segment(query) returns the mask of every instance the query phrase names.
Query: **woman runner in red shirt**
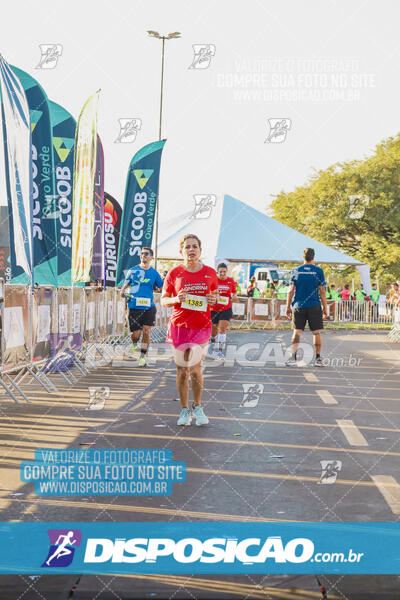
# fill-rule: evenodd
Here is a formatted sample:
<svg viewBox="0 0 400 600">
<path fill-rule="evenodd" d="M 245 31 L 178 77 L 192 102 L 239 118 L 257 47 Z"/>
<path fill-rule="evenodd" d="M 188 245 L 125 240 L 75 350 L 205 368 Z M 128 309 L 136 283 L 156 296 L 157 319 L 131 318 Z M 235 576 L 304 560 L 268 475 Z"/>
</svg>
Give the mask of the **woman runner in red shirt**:
<svg viewBox="0 0 400 600">
<path fill-rule="evenodd" d="M 186 234 L 180 242 L 180 252 L 184 259 L 183 264 L 172 269 L 165 278 L 161 300 L 163 306 L 173 305 L 174 309 L 170 318 L 166 341 L 172 345 L 175 363 L 177 368 L 177 386 L 182 408 L 177 425 L 191 425 L 192 414 L 189 408 L 189 375 L 194 399 L 193 406 L 193 414 L 196 420 L 196 425 L 206 425 L 209 421 L 201 407 L 201 402 L 203 387 L 203 380 L 201 368 L 211 334 L 211 321 L 209 305 L 215 304 L 217 296 L 218 284 L 215 270 L 202 264 L 200 260 L 201 250 L 201 242 L 195 234 Z"/>
<path fill-rule="evenodd" d="M 224 360 L 224 356 L 223 352 L 226 341 L 226 332 L 229 325 L 229 322 L 232 317 L 232 300 L 237 300 L 237 290 L 236 283 L 233 278 L 227 276 L 227 265 L 224 263 L 220 263 L 217 268 L 218 280 L 218 298 L 217 303 L 213 306 L 211 311 L 212 327 L 211 342 L 208 351 L 208 356 L 220 360 Z M 214 347 L 216 352 L 214 353 Z"/>
</svg>

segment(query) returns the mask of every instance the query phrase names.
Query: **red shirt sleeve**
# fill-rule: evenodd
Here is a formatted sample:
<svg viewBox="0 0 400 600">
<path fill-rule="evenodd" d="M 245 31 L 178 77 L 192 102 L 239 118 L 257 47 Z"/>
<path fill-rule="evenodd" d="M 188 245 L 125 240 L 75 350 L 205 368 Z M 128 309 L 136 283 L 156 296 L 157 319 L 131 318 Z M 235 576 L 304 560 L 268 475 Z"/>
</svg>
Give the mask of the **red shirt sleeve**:
<svg viewBox="0 0 400 600">
<path fill-rule="evenodd" d="M 210 286 L 210 291 L 213 291 L 218 290 L 218 280 L 217 275 L 214 269 L 212 269 L 212 273 L 213 275 Z"/>
<path fill-rule="evenodd" d="M 163 291 L 169 294 L 174 295 L 175 291 L 175 279 L 174 274 L 172 269 L 171 271 L 169 271 L 164 281 L 163 287 Z"/>
</svg>

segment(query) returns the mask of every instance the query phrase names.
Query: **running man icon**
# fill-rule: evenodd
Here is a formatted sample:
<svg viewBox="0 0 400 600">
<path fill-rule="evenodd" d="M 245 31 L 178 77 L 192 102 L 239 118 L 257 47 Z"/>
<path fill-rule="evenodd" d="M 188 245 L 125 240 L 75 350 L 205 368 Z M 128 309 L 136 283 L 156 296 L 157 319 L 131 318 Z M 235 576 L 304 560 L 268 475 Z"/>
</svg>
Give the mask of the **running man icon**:
<svg viewBox="0 0 400 600">
<path fill-rule="evenodd" d="M 56 542 L 57 548 L 53 554 L 45 563 L 49 566 L 51 561 L 55 558 L 64 556 L 72 553 L 71 549 L 70 549 L 65 546 L 69 545 L 73 545 L 77 541 L 72 539 L 74 534 L 73 531 L 69 531 L 67 535 L 60 535 Z M 60 543 L 61 538 L 63 541 Z"/>
<path fill-rule="evenodd" d="M 81 530 L 66 530 L 55 529 L 47 531 L 50 541 L 50 548 L 46 559 L 42 566 L 43 567 L 65 567 L 71 564 L 74 556 L 75 547 L 80 546 L 82 535 Z"/>
</svg>

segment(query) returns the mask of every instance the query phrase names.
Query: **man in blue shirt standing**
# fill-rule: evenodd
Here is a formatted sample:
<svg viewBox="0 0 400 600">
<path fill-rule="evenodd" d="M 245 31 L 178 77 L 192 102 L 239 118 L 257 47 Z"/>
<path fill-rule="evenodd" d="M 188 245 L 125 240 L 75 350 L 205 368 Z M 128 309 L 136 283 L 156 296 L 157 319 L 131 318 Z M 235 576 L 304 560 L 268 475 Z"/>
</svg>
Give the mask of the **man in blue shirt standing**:
<svg viewBox="0 0 400 600">
<path fill-rule="evenodd" d="M 163 281 L 160 275 L 155 269 L 150 266 L 153 256 L 153 252 L 151 248 L 147 247 L 143 247 L 141 251 L 141 263 L 133 267 L 127 272 L 125 280 L 121 290 L 121 297 L 124 297 L 126 288 L 130 288 L 127 296 L 129 300 L 128 304 L 129 312 L 129 324 L 134 353 L 136 350 L 138 341 L 143 329 L 143 334 L 141 346 L 141 355 L 137 366 L 144 366 L 147 364 L 146 355 L 150 341 L 150 337 L 151 327 L 155 325 L 156 311 L 153 295 L 154 288 L 162 289 Z"/>
<path fill-rule="evenodd" d="M 313 342 L 316 354 L 314 366 L 322 367 L 323 363 L 320 355 L 322 342 L 321 337 L 321 331 L 323 328 L 323 319 L 327 317 L 326 284 L 324 274 L 322 269 L 314 264 L 314 259 L 315 253 L 313 248 L 306 248 L 303 252 L 304 264 L 292 270 L 290 290 L 287 297 L 286 312 L 286 316 L 292 319 L 293 328 L 294 330 L 292 340 L 292 354 L 286 363 L 287 367 L 296 365 L 297 351 L 301 336 L 301 333 L 304 331 L 307 321 L 313 334 Z"/>
</svg>

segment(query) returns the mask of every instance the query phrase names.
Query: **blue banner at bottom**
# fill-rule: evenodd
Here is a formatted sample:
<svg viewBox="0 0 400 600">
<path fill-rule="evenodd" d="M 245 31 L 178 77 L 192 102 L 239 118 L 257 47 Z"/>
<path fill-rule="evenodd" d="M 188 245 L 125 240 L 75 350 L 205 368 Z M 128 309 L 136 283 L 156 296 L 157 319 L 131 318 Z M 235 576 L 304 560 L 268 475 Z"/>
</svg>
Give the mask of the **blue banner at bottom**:
<svg viewBox="0 0 400 600">
<path fill-rule="evenodd" d="M 400 523 L 276 523 L 196 522 L 172 523 L 160 522 L 96 523 L 76 522 L 26 523 L 0 523 L 0 573 L 59 574 L 64 573 L 87 574 L 162 573 L 179 574 L 195 573 L 211 574 L 400 574 Z"/>
</svg>

